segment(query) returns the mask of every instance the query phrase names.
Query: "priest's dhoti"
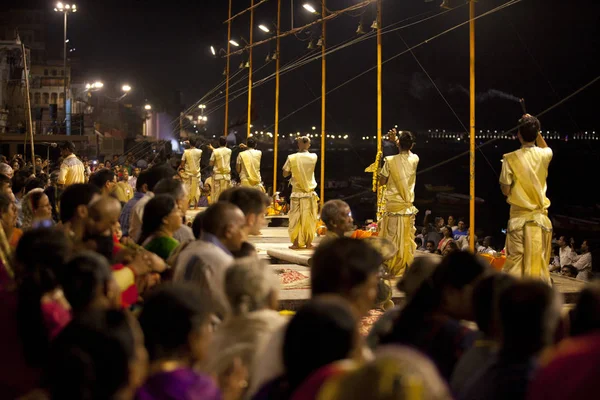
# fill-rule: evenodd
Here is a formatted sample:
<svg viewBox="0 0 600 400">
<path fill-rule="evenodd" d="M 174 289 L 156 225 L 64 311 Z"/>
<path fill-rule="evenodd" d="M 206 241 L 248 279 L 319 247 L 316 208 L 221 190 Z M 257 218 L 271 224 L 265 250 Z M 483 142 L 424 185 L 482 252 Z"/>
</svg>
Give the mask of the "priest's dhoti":
<svg viewBox="0 0 600 400">
<path fill-rule="evenodd" d="M 186 177 L 184 182 L 186 189 L 188 192 L 188 203 L 193 205 L 193 207 L 196 207 L 199 201 L 199 177 Z"/>
<path fill-rule="evenodd" d="M 291 242 L 293 243 L 297 243 L 299 247 L 303 247 L 312 243 L 316 232 L 316 226 L 318 219 L 318 197 L 315 193 L 307 197 L 291 197 L 290 202 L 290 210 L 288 214 L 289 218 L 289 226 L 288 230 Z"/>
<path fill-rule="evenodd" d="M 231 187 L 231 181 L 226 179 L 214 179 L 212 184 L 212 188 L 211 199 L 212 203 L 215 203 L 219 201 L 220 194 L 224 191 Z"/>
<path fill-rule="evenodd" d="M 245 187 L 249 187 L 262 191 L 264 194 L 265 190 L 264 187 L 261 183 L 255 184 L 248 179 L 246 178 L 242 178 L 240 182 L 240 186 Z"/>
<path fill-rule="evenodd" d="M 379 229 L 379 235 L 395 244 L 397 248 L 397 252 L 395 256 L 384 263 L 388 273 L 394 276 L 402 276 L 408 266 L 412 263 L 417 246 L 415 240 L 415 214 L 404 215 L 400 215 L 392 213 L 385 213 L 380 222 Z"/>
<path fill-rule="evenodd" d="M 548 267 L 551 256 L 552 246 L 552 230 L 535 222 L 527 222 L 521 227 L 510 231 L 510 221 L 507 233 L 506 244 L 507 259 L 503 267 L 503 271 L 512 275 L 519 277 L 538 279 L 550 284 L 550 276 Z"/>
</svg>

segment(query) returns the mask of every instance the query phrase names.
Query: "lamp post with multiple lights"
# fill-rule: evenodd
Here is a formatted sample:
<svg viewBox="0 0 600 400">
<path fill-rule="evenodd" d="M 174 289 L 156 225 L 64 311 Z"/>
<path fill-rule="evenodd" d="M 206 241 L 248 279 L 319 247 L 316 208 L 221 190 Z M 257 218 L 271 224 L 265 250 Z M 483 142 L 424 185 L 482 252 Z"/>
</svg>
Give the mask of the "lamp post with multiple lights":
<svg viewBox="0 0 600 400">
<path fill-rule="evenodd" d="M 67 135 L 70 135 L 70 103 L 68 102 L 67 79 L 67 42 L 68 44 L 67 34 L 68 14 L 77 12 L 77 6 L 74 4 L 63 4 L 62 2 L 58 2 L 53 10 L 56 12 L 60 12 L 64 14 L 63 41 L 63 92 L 64 100 L 65 116 L 67 131 Z"/>
</svg>

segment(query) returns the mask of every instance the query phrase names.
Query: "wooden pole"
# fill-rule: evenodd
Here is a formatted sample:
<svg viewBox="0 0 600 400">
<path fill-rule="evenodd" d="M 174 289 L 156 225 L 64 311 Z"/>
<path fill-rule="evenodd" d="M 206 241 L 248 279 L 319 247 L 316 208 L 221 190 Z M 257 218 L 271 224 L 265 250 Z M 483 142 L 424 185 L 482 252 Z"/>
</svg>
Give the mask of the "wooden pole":
<svg viewBox="0 0 600 400">
<path fill-rule="evenodd" d="M 321 122 L 321 160 L 320 183 L 320 205 L 323 206 L 325 199 L 325 157 L 326 135 L 326 21 L 325 19 L 327 10 L 326 7 L 326 0 L 322 0 L 322 54 L 322 93 Z"/>
<path fill-rule="evenodd" d="M 377 152 L 380 153 L 382 146 L 382 37 L 381 33 L 382 25 L 382 0 L 377 0 Z"/>
<path fill-rule="evenodd" d="M 35 153 L 34 149 L 33 126 L 31 110 L 31 105 L 29 91 L 29 69 L 27 64 L 27 60 L 25 46 L 23 42 L 21 44 L 24 72 L 25 77 L 26 95 L 26 99 L 28 118 L 27 120 L 28 124 L 26 132 L 26 136 L 28 133 L 30 138 L 32 164 L 35 166 Z M 35 174 L 35 168 L 34 170 L 34 176 Z"/>
<path fill-rule="evenodd" d="M 469 9 L 469 16 L 470 20 L 469 24 L 470 46 L 470 225 L 469 244 L 472 251 L 475 252 L 475 166 L 475 0 L 470 0 Z"/>
<path fill-rule="evenodd" d="M 224 137 L 228 137 L 228 130 L 229 122 L 228 124 L 229 106 L 229 90 L 230 68 L 230 51 L 231 43 L 230 45 L 231 35 L 231 26 L 232 4 L 232 0 L 229 0 L 228 23 L 227 49 L 226 66 L 226 72 L 225 105 L 225 114 Z"/>
<path fill-rule="evenodd" d="M 278 148 L 279 126 L 279 111 L 280 89 L 280 37 L 279 39 L 280 32 L 281 10 L 281 0 L 278 0 L 277 11 L 277 21 L 276 32 L 277 36 L 276 45 L 276 77 L 275 100 L 275 113 L 274 136 L 274 151 L 273 184 L 273 196 L 277 191 L 278 160 Z"/>
<path fill-rule="evenodd" d="M 250 21 L 249 46 L 249 62 L 248 91 L 248 103 L 247 126 L 247 138 L 249 138 L 251 134 L 251 130 L 252 98 L 252 81 L 253 59 L 253 50 L 252 46 L 253 42 L 254 20 L 254 0 L 251 0 Z"/>
</svg>

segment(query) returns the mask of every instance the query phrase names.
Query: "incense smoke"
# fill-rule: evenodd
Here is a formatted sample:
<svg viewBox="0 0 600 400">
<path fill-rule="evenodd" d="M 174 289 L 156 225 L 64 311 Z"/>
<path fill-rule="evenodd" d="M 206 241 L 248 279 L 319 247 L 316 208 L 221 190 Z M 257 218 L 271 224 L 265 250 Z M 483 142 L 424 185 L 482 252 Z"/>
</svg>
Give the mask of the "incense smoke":
<svg viewBox="0 0 600 400">
<path fill-rule="evenodd" d="M 432 90 L 436 91 L 434 85 L 423 73 L 413 73 L 409 86 L 409 93 L 414 97 L 422 101 Z M 495 89 L 490 89 L 485 92 L 476 94 L 476 102 L 482 102 L 496 98 L 519 102 L 519 98 L 511 94 Z M 469 90 L 463 86 L 458 84 L 446 84 L 439 79 L 435 80 L 435 85 L 443 92 L 451 94 L 459 92 L 469 95 Z"/>
<path fill-rule="evenodd" d="M 516 102 L 520 102 L 519 98 L 511 94 L 495 89 L 490 89 L 485 92 L 476 94 L 476 102 L 483 102 L 491 99 L 498 98 L 512 101 Z M 449 90 L 450 94 L 457 91 L 464 93 L 468 95 L 470 91 L 461 85 L 452 85 Z"/>
</svg>

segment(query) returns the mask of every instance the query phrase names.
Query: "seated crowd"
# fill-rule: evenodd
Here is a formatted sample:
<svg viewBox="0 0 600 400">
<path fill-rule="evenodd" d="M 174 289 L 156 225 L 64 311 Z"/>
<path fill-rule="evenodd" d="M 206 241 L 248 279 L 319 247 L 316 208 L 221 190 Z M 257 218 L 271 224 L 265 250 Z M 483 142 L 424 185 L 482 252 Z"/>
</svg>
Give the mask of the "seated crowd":
<svg viewBox="0 0 600 400">
<path fill-rule="evenodd" d="M 443 217 L 435 217 L 431 223 L 431 211 L 427 210 L 424 225 L 415 238 L 418 250 L 443 255 L 459 250 L 466 250 L 470 248 L 468 227 L 465 218 L 455 219 L 452 215 L 448 217 L 447 226 Z M 592 245 L 586 238 L 579 243 L 574 237 L 560 236 L 553 235 L 553 257 L 549 262 L 549 271 L 555 273 L 585 281 L 590 281 L 594 278 L 592 259 Z M 493 236 L 486 236 L 481 240 L 475 235 L 477 254 L 484 254 L 492 256 L 505 255 L 505 248 L 495 247 Z M 457 226 L 453 224 L 457 221 Z"/>
<path fill-rule="evenodd" d="M 591 283 L 581 294 L 575 308 L 566 312 L 559 292 L 540 282 L 516 279 L 493 270 L 481 257 L 461 250 L 466 224 L 439 221 L 439 230 L 422 232 L 426 247 L 438 235 L 433 247 L 445 256 L 417 258 L 397 284 L 406 301 L 383 314 L 366 337 L 359 332 L 360 321 L 379 303 L 384 255 L 371 241 L 344 237 L 352 222 L 347 203 L 328 202 L 321 217 L 334 232 L 318 246 L 312 259 L 310 278 L 311 296 L 292 316 L 279 312 L 280 281 L 272 268 L 259 258 L 248 237 L 260 234 L 270 200 L 262 191 L 243 187 L 231 188 L 189 224 L 185 216 L 188 204 L 185 189 L 170 166 L 158 163 L 137 175 L 136 194 L 123 205 L 112 189 L 114 178 L 101 170 L 90 176 L 90 183 L 69 185 L 54 198 L 60 206 L 55 209 L 48 194 L 48 183 L 18 173 L 10 179 L 0 178 L 0 322 L 0 397 L 32 399 L 332 399 L 530 399 L 595 398 L 595 382 L 600 354 L 600 286 Z M 569 256 L 570 266 L 585 256 L 585 244 L 580 257 Z M 488 240 L 481 253 L 494 245 Z"/>
</svg>

